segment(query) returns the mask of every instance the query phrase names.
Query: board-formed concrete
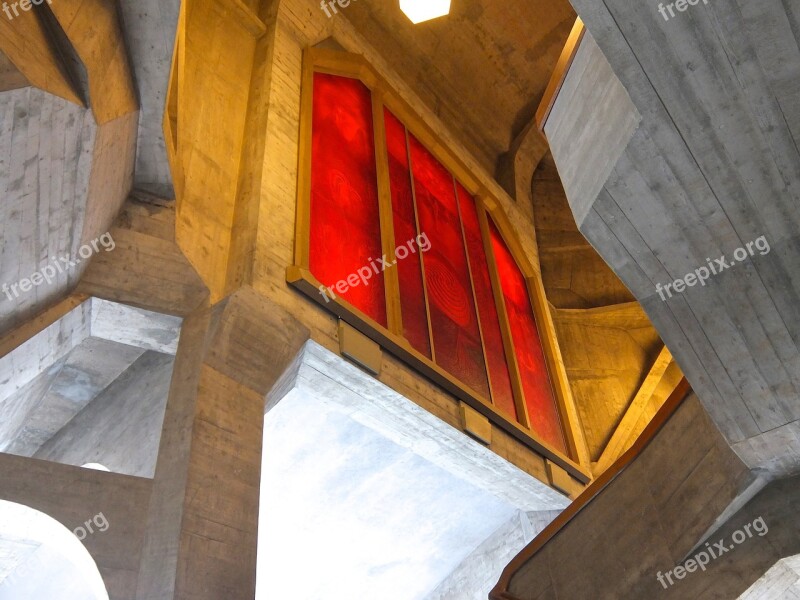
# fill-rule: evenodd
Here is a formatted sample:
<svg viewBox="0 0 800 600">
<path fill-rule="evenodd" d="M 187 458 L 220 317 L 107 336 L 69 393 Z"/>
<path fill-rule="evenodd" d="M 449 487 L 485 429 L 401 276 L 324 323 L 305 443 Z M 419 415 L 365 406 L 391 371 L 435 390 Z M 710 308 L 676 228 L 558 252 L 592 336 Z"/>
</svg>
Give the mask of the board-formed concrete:
<svg viewBox="0 0 800 600">
<path fill-rule="evenodd" d="M 744 593 L 737 600 L 795 600 L 800 597 L 800 555 L 779 560 L 762 578 L 756 582 Z"/>
<path fill-rule="evenodd" d="M 0 451 L 23 456 L 32 456 L 78 466 L 97 461 L 116 472 L 145 477 L 153 477 L 165 403 L 182 319 L 90 297 L 0 359 Z"/>
<path fill-rule="evenodd" d="M 491 450 L 417 405 L 410 400 L 313 341 L 309 341 L 288 371 L 268 397 L 268 408 L 294 394 L 324 394 L 324 404 L 330 409 L 344 414 L 376 431 L 394 443 L 411 451 L 453 475 L 495 495 L 519 510 L 528 511 L 542 511 L 561 510 L 568 505 L 570 499 L 495 454 Z"/>
<path fill-rule="evenodd" d="M 747 465 L 780 476 L 800 471 L 800 192 L 800 91 L 795 84 L 800 76 L 800 6 L 775 0 L 700 3 L 666 21 L 651 4 L 632 4 L 627 0 L 572 0 L 588 31 L 545 128 L 579 228 L 641 303 L 719 429 Z"/>
<path fill-rule="evenodd" d="M 683 403 L 648 446 L 635 459 L 550 539 L 539 551 L 509 570 L 510 580 L 491 597 L 504 600 L 568 600 L 588 598 L 600 600 L 638 600 L 656 598 L 667 600 L 711 600 L 738 598 L 780 560 L 800 553 L 800 523 L 796 517 L 800 504 L 800 476 L 771 482 L 731 515 L 721 528 L 708 529 L 716 514 L 753 481 L 753 475 L 733 453 L 693 394 Z M 772 600 L 781 596 L 766 596 Z"/>
<path fill-rule="evenodd" d="M 173 198 L 172 179 L 168 164 L 164 138 L 163 122 L 168 82 L 180 6 L 180 0 L 123 0 L 119 3 L 122 15 L 122 27 L 129 53 L 141 107 L 136 156 L 135 185 L 165 198 Z"/>
</svg>

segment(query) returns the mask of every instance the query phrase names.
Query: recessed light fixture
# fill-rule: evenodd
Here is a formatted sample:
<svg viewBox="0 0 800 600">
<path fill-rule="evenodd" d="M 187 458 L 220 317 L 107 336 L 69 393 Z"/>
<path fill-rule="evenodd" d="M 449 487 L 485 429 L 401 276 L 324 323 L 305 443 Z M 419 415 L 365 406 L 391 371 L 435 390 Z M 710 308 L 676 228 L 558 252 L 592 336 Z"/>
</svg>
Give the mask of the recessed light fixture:
<svg viewBox="0 0 800 600">
<path fill-rule="evenodd" d="M 400 0 L 400 8 L 414 24 L 419 23 L 449 14 L 450 10 L 451 0 Z"/>
</svg>

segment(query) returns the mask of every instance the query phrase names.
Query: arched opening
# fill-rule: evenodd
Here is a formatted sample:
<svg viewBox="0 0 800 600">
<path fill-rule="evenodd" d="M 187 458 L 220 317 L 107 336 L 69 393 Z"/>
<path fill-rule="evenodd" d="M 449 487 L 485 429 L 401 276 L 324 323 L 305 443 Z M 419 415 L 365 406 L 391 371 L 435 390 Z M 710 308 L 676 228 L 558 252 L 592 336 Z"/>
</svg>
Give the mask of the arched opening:
<svg viewBox="0 0 800 600">
<path fill-rule="evenodd" d="M 109 596 L 95 561 L 77 537 L 59 522 L 42 512 L 21 504 L 0 500 L 0 600 L 17 600 L 31 598 L 58 598 L 62 600 L 108 600 Z"/>
</svg>

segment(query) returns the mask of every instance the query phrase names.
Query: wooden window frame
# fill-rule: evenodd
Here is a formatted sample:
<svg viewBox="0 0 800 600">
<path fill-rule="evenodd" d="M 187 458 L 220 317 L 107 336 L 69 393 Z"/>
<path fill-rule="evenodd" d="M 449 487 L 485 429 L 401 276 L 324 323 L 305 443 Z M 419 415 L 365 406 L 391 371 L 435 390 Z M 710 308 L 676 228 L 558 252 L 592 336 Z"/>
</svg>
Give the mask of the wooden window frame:
<svg viewBox="0 0 800 600">
<path fill-rule="evenodd" d="M 579 462 L 578 440 L 582 439 L 566 376 L 549 312 L 540 275 L 527 258 L 510 222 L 498 202 L 486 187 L 445 143 L 372 67 L 362 56 L 334 50 L 311 48 L 305 50 L 303 58 L 294 257 L 294 264 L 287 268 L 287 283 L 370 338 L 392 354 L 454 396 L 485 416 L 496 426 L 542 456 L 560 466 L 583 484 L 592 480 L 590 466 Z M 340 297 L 324 299 L 319 292 L 321 284 L 310 271 L 311 153 L 314 73 L 324 73 L 358 79 L 371 90 L 372 96 L 382 250 L 393 261 L 395 247 L 392 205 L 383 109 L 387 107 L 475 199 L 509 368 L 520 423 L 495 408 L 490 398 L 484 398 L 435 363 L 435 347 L 431 339 L 432 360 L 413 348 L 403 335 L 398 276 L 396 268 L 384 271 L 387 314 L 386 328 Z M 526 281 L 543 348 L 551 385 L 568 453 L 564 453 L 540 438 L 528 426 L 527 408 L 520 392 L 522 384 L 489 234 L 489 217 L 493 221 L 520 268 Z M 428 329 L 431 336 L 430 313 L 428 309 Z M 427 284 L 423 278 L 427 306 Z"/>
</svg>

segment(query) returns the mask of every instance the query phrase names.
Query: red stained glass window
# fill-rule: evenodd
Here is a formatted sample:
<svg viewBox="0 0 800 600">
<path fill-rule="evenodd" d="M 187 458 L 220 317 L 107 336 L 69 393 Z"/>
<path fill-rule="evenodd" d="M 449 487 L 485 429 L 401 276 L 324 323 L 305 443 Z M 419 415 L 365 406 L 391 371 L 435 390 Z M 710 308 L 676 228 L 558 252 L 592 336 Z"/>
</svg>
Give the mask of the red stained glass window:
<svg viewBox="0 0 800 600">
<path fill-rule="evenodd" d="M 483 351 L 464 246 L 453 177 L 415 137 L 409 136 L 410 153 L 420 231 L 431 240 L 431 249 L 422 255 L 429 302 L 434 351 L 437 364 L 485 398 L 490 397 Z"/>
<path fill-rule="evenodd" d="M 521 377 L 531 429 L 542 438 L 557 449 L 566 452 L 561 423 L 553 395 L 541 342 L 532 307 L 526 281 L 523 274 L 495 225 L 490 222 L 491 241 L 504 297 Z"/>
<path fill-rule="evenodd" d="M 365 284 L 360 278 L 356 285 L 347 284 L 347 279 L 355 280 L 360 269 L 371 264 L 372 260 L 382 256 L 371 94 L 368 88 L 357 79 L 314 73 L 311 164 L 310 271 L 325 287 L 333 287 L 327 296 L 338 295 L 385 327 L 387 322 L 383 273 L 374 274 Z"/>
<path fill-rule="evenodd" d="M 496 406 L 516 420 L 517 414 L 497 310 L 493 294 L 490 274 L 474 199 L 459 182 L 457 186 L 459 203 L 477 303 L 486 352 L 488 370 L 492 388 L 492 400 Z"/>
<path fill-rule="evenodd" d="M 385 113 L 385 122 L 391 189 L 395 243 L 403 245 L 417 238 L 418 233 L 409 169 L 406 130 L 403 124 L 387 109 Z M 420 252 L 415 252 L 397 263 L 401 310 L 404 336 L 414 348 L 430 359 L 431 351 L 424 290 L 423 285 Z"/>
<path fill-rule="evenodd" d="M 488 235 L 475 199 L 390 110 L 383 108 L 388 165 L 389 198 L 379 198 L 372 92 L 356 78 L 315 73 L 313 79 L 310 176 L 309 271 L 323 287 L 326 304 L 340 298 L 375 322 L 372 327 L 381 338 L 395 342 L 390 346 L 413 363 L 453 377 L 464 388 L 458 395 L 490 400 L 498 412 L 519 423 L 523 399 L 533 434 L 566 455 L 565 438 L 525 277 L 495 224 L 489 219 Z M 397 289 L 403 331 L 388 331 L 386 277 Z M 397 247 L 396 260 L 387 259 L 384 273 L 377 265 L 383 257 L 383 235 L 393 235 Z M 505 353 L 509 338 L 513 343 L 515 356 Z M 500 290 L 493 287 L 495 274 L 499 277 Z M 392 231 L 381 232 L 381 223 Z M 409 343 L 398 342 L 397 334 Z M 495 419 L 506 427 L 505 420 Z"/>
</svg>

